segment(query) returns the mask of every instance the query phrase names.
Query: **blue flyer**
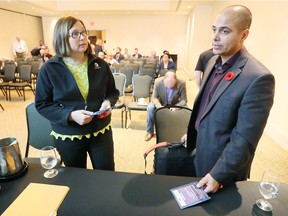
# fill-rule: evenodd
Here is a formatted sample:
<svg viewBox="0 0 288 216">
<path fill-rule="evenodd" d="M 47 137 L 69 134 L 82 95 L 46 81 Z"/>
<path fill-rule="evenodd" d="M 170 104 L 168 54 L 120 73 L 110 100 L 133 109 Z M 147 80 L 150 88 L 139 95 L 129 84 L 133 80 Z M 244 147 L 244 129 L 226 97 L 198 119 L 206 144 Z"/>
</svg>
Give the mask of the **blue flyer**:
<svg viewBox="0 0 288 216">
<path fill-rule="evenodd" d="M 210 199 L 211 197 L 210 198 L 206 192 L 205 192 L 203 188 L 199 188 L 196 186 L 198 182 L 194 182 L 184 185 L 171 189 L 170 189 L 180 208 L 181 209 L 183 209 L 201 203 Z"/>
</svg>

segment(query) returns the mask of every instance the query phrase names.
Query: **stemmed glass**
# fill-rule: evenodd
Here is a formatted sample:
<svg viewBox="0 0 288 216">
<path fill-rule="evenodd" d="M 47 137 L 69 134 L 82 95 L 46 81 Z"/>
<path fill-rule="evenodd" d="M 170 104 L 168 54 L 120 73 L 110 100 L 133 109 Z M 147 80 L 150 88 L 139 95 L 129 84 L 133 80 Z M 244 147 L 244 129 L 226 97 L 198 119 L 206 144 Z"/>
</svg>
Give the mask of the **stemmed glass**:
<svg viewBox="0 0 288 216">
<path fill-rule="evenodd" d="M 57 162 L 57 157 L 55 148 L 52 146 L 46 146 L 41 149 L 40 160 L 40 162 L 43 168 L 47 169 L 48 170 L 44 173 L 44 177 L 48 178 L 52 178 L 56 176 L 58 174 L 58 170 L 56 169 L 52 169 L 56 166 Z"/>
<path fill-rule="evenodd" d="M 265 211 L 272 211 L 273 209 L 272 205 L 268 202 L 269 199 L 273 199 L 274 198 L 278 195 L 280 184 L 280 176 L 277 172 L 270 170 L 268 170 L 263 173 L 262 179 L 259 186 L 259 190 L 264 199 L 260 199 L 256 201 L 257 206 L 261 209 Z"/>
</svg>

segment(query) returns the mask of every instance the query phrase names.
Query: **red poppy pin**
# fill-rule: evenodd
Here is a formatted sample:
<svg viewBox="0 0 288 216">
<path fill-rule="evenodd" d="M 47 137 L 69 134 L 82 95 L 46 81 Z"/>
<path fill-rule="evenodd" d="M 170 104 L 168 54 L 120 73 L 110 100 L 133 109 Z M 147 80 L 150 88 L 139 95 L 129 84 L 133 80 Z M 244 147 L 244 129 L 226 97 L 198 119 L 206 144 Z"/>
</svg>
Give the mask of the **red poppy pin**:
<svg viewBox="0 0 288 216">
<path fill-rule="evenodd" d="M 231 81 L 234 77 L 234 73 L 232 72 L 228 72 L 225 76 L 224 78 L 228 81 Z"/>
</svg>

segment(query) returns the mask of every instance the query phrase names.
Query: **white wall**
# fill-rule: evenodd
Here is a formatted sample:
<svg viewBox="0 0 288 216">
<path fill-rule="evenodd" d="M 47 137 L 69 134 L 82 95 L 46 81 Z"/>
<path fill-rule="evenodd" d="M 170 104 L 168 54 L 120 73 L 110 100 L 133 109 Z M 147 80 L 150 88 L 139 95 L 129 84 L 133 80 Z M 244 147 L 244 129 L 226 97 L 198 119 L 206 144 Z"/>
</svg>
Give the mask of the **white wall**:
<svg viewBox="0 0 288 216">
<path fill-rule="evenodd" d="M 178 68 L 184 68 L 184 59 L 186 55 L 185 49 L 186 45 L 186 38 L 187 16 L 181 15 L 149 15 L 126 15 L 128 16 L 116 15 L 107 16 L 105 15 L 100 15 L 96 16 L 87 16 L 83 17 L 79 16 L 77 17 L 82 20 L 88 30 L 106 30 L 106 38 L 109 49 L 112 50 L 118 46 L 122 48 L 123 53 L 124 48 L 128 48 L 129 52 L 133 54 L 135 48 L 137 47 L 139 51 L 142 55 L 150 55 L 152 50 L 156 50 L 158 56 L 162 55 L 163 50 L 167 50 L 172 54 L 178 54 Z M 43 25 L 45 41 L 51 41 L 51 23 L 54 22 L 55 17 L 43 17 Z"/>
<path fill-rule="evenodd" d="M 195 77 L 194 71 L 196 66 L 199 55 L 204 51 L 210 48 L 211 48 L 211 31 L 212 13 L 212 9 L 213 9 L 212 5 L 200 5 L 196 7 L 195 7 L 192 12 L 189 16 L 188 19 L 190 23 L 187 34 L 189 39 L 188 42 L 188 59 L 186 59 L 186 62 L 184 70 L 192 75 L 191 76 L 191 77 Z"/>
<path fill-rule="evenodd" d="M 39 44 L 39 40 L 43 39 L 41 18 L 6 11 L 0 9 L 0 24 L 1 28 L 0 39 L 0 59 L 5 58 L 10 59 L 14 59 L 12 51 L 12 44 L 16 36 L 20 36 L 20 38 L 26 41 L 29 51 Z"/>
</svg>

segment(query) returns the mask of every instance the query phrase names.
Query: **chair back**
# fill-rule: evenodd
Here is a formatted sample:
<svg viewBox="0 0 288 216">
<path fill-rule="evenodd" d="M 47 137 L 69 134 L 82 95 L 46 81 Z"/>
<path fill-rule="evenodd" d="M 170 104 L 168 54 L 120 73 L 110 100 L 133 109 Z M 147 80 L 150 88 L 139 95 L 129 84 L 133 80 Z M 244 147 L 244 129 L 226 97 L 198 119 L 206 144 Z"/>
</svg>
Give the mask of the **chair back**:
<svg viewBox="0 0 288 216">
<path fill-rule="evenodd" d="M 32 74 L 37 77 L 38 75 L 41 63 L 38 61 L 35 61 L 31 62 L 31 74 Z"/>
<path fill-rule="evenodd" d="M 4 65 L 12 64 L 15 65 L 15 62 L 12 60 L 5 60 L 4 63 Z"/>
<path fill-rule="evenodd" d="M 132 80 L 133 90 L 133 98 L 145 98 L 149 97 L 150 100 L 150 91 L 152 83 L 152 79 L 150 76 L 146 75 L 134 75 Z"/>
<path fill-rule="evenodd" d="M 166 141 L 169 142 L 179 142 L 184 134 L 187 133 L 187 130 L 192 110 L 186 107 L 173 106 L 171 107 L 163 107 L 156 110 L 154 118 L 155 118 L 156 140 L 157 143 Z M 176 108 L 179 110 L 174 111 L 170 110 L 170 108 Z"/>
<path fill-rule="evenodd" d="M 119 70 L 119 72 L 125 75 L 126 77 L 126 85 L 125 85 L 126 87 L 132 84 L 132 78 L 134 74 L 134 70 L 133 68 L 128 66 L 123 66 L 125 67 L 121 67 Z"/>
<path fill-rule="evenodd" d="M 162 69 L 159 71 L 159 75 L 160 77 L 165 76 L 165 75 L 168 70 L 166 69 Z"/>
<path fill-rule="evenodd" d="M 120 64 L 123 64 L 125 66 L 129 64 L 130 64 L 130 60 L 124 60 L 126 59 L 122 60 L 121 59 Z"/>
<path fill-rule="evenodd" d="M 115 68 L 114 72 L 119 72 L 119 69 L 124 65 L 119 63 L 118 65 L 118 63 L 114 63 L 111 65 Z"/>
<path fill-rule="evenodd" d="M 27 61 L 23 60 L 19 60 L 15 62 L 17 62 L 17 73 L 20 73 L 20 69 L 22 65 L 26 65 L 29 63 Z"/>
<path fill-rule="evenodd" d="M 143 66 L 143 68 L 151 68 L 155 70 L 156 70 L 157 64 L 158 63 L 152 62 L 146 62 Z"/>
<path fill-rule="evenodd" d="M 26 82 L 30 83 L 31 81 L 31 69 L 32 69 L 31 65 L 26 64 L 28 65 L 26 65 L 24 64 L 20 66 L 19 73 L 19 77 L 20 81 Z"/>
<path fill-rule="evenodd" d="M 141 68 L 140 70 L 140 74 L 143 75 L 147 75 L 151 77 L 153 81 L 155 78 L 156 74 L 156 70 L 153 68 Z"/>
<path fill-rule="evenodd" d="M 133 67 L 134 71 L 134 75 L 139 73 L 140 64 L 137 64 L 131 63 L 126 66 L 128 66 Z"/>
<path fill-rule="evenodd" d="M 27 143 L 26 145 L 25 158 L 28 157 L 29 151 L 29 147 L 31 146 L 35 148 L 40 150 L 42 147 L 47 146 L 54 146 L 54 139 L 50 134 L 52 130 L 52 128 L 50 122 L 40 114 L 38 112 L 35 107 L 35 103 L 30 103 L 26 108 L 26 118 L 28 133 Z"/>
<path fill-rule="evenodd" d="M 116 71 L 116 70 L 111 64 L 109 67 L 112 73 L 115 73 Z"/>
<path fill-rule="evenodd" d="M 119 99 L 118 99 L 116 104 L 114 105 L 114 109 L 121 109 L 121 123 L 122 129 L 124 126 L 124 120 L 123 118 L 124 112 L 126 109 L 125 98 L 125 94 L 126 78 L 125 74 L 119 73 L 113 73 L 113 76 L 115 81 L 115 85 L 117 89 L 118 89 L 120 94 L 119 95 Z"/>
<path fill-rule="evenodd" d="M 139 60 L 138 60 L 133 60 L 132 64 L 133 63 L 134 64 L 138 64 L 140 69 L 141 67 L 142 69 L 143 61 Z"/>
<path fill-rule="evenodd" d="M 14 83 L 15 79 L 16 65 L 14 64 L 5 64 L 4 71 L 4 78 L 5 82 L 8 82 L 13 81 Z"/>
<path fill-rule="evenodd" d="M 124 96 L 125 94 L 126 79 L 126 75 L 122 73 L 113 73 L 113 75 L 115 82 L 116 88 L 119 90 L 120 94 L 119 96 Z"/>
</svg>

